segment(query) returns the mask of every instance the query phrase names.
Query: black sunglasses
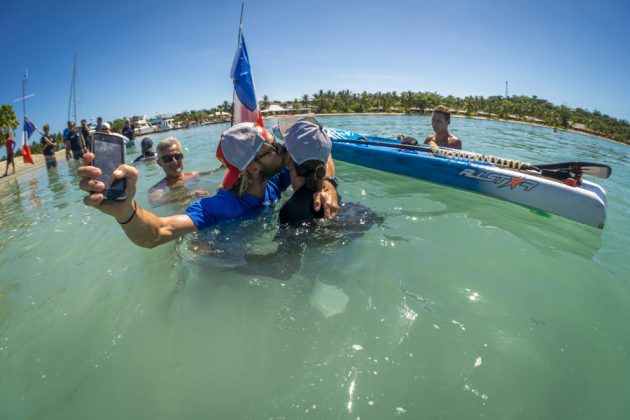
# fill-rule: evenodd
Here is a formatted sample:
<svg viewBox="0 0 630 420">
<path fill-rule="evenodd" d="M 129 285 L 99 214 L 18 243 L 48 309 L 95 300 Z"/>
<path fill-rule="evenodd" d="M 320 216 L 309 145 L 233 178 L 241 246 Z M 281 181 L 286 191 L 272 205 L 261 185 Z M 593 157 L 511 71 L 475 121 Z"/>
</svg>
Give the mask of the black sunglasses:
<svg viewBox="0 0 630 420">
<path fill-rule="evenodd" d="M 182 153 L 174 153 L 172 154 L 168 154 L 161 157 L 161 160 L 165 163 L 169 163 L 174 159 L 178 160 L 176 161 L 180 161 L 184 158 L 184 154 Z"/>
<path fill-rule="evenodd" d="M 278 154 L 279 152 L 279 147 L 275 139 L 274 138 L 273 143 L 270 144 L 265 142 L 264 145 L 268 146 L 270 148 L 266 152 L 254 158 L 255 162 L 260 160 L 272 152 Z"/>
</svg>

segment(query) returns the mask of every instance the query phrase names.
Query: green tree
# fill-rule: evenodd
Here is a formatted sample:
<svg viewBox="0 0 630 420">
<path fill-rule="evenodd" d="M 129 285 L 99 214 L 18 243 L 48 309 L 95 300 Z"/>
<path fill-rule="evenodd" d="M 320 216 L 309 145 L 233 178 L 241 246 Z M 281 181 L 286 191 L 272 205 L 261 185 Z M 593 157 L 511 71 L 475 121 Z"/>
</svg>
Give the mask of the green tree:
<svg viewBox="0 0 630 420">
<path fill-rule="evenodd" d="M 270 103 L 270 98 L 266 95 L 264 95 L 261 100 L 260 105 L 261 109 L 266 109 L 269 107 Z"/>
<path fill-rule="evenodd" d="M 5 104 L 0 107 L 0 146 L 3 146 L 8 138 L 14 131 L 19 125 L 19 121 L 18 121 L 12 105 L 10 104 Z"/>
</svg>

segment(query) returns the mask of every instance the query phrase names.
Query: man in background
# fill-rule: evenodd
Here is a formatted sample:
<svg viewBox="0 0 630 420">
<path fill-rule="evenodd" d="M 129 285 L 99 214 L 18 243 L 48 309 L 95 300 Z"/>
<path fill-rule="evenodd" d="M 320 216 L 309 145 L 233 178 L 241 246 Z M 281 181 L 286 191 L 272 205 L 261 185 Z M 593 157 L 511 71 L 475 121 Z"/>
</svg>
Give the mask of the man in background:
<svg viewBox="0 0 630 420">
<path fill-rule="evenodd" d="M 53 136 L 49 132 L 49 125 L 45 124 L 43 127 L 44 132 L 41 138 L 40 143 L 44 146 L 43 153 L 45 160 L 47 169 L 49 169 L 57 166 L 55 155 L 55 148 L 56 144 Z"/>
<path fill-rule="evenodd" d="M 126 137 L 127 137 L 128 141 L 126 144 L 127 149 L 128 148 L 133 147 L 135 146 L 135 142 L 134 137 L 135 137 L 134 128 L 129 119 L 126 118 L 124 122 L 124 126 L 122 130 L 122 134 Z"/>
<path fill-rule="evenodd" d="M 91 144 L 90 137 L 89 127 L 88 127 L 86 119 L 82 119 L 81 122 L 81 127 L 80 131 L 82 139 L 83 144 L 85 145 L 85 149 L 86 151 L 90 151 Z"/>
<path fill-rule="evenodd" d="M 155 160 L 158 158 L 152 148 L 153 142 L 149 137 L 144 137 L 141 142 L 141 155 L 136 158 L 133 162 L 134 163 L 141 161 L 151 160 Z"/>
<path fill-rule="evenodd" d="M 70 160 L 71 158 L 71 141 L 70 143 L 71 128 L 74 123 L 72 121 L 68 121 L 67 123 L 67 127 L 64 129 L 63 134 L 63 141 L 65 150 L 65 154 L 66 160 Z"/>
<path fill-rule="evenodd" d="M 433 142 L 440 147 L 445 147 L 455 149 L 462 149 L 462 144 L 460 139 L 448 132 L 448 126 L 450 122 L 451 113 L 449 109 L 443 105 L 439 105 L 434 110 L 432 116 L 432 126 L 434 130 L 434 134 L 428 135 L 423 143 L 428 145 Z"/>
</svg>

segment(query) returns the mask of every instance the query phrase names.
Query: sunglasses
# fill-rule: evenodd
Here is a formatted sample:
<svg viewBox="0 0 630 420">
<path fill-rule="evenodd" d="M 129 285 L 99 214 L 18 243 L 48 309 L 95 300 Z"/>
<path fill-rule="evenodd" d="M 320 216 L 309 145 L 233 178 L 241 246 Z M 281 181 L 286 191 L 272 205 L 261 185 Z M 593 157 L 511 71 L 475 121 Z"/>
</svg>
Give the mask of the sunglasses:
<svg viewBox="0 0 630 420">
<path fill-rule="evenodd" d="M 173 159 L 180 161 L 184 158 L 184 154 L 182 153 L 175 153 L 171 154 L 168 154 L 161 157 L 161 160 L 165 163 L 169 163 L 173 161 Z"/>
<path fill-rule="evenodd" d="M 261 160 L 263 158 L 273 152 L 274 153 L 278 154 L 279 152 L 279 147 L 275 139 L 274 138 L 273 143 L 269 144 L 270 143 L 263 143 L 270 148 L 266 152 L 260 155 L 255 157 L 254 160 L 257 161 Z"/>
</svg>

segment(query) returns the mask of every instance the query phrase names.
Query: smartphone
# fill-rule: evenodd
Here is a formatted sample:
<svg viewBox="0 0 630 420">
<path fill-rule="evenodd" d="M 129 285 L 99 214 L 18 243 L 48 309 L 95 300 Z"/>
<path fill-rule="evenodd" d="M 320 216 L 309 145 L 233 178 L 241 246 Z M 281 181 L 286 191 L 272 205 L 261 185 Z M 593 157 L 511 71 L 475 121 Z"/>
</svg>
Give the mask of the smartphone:
<svg viewBox="0 0 630 420">
<path fill-rule="evenodd" d="M 106 184 L 103 193 L 106 201 L 121 201 L 126 199 L 126 179 L 113 179 L 113 173 L 120 165 L 124 163 L 124 142 L 122 137 L 105 133 L 95 132 L 92 136 L 91 145 L 91 149 L 94 154 L 94 158 L 92 165 L 101 169 L 102 174 L 97 180 Z"/>
</svg>

